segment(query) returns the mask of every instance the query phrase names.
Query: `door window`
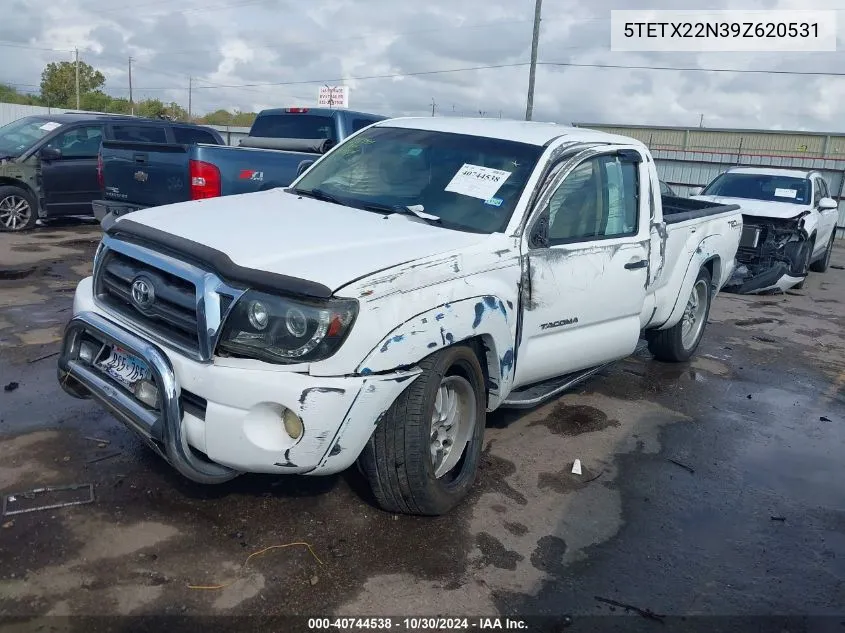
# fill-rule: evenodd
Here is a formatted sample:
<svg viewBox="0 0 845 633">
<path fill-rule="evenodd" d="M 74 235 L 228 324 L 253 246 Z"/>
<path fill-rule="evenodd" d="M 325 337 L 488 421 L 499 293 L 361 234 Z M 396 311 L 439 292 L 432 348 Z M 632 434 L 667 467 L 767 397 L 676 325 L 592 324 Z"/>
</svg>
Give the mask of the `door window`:
<svg viewBox="0 0 845 633">
<path fill-rule="evenodd" d="M 50 142 L 50 146 L 61 150 L 62 154 L 62 159 L 73 159 L 96 158 L 98 154 L 102 138 L 102 128 L 99 126 L 83 126 L 71 129 L 56 137 Z"/>
<path fill-rule="evenodd" d="M 637 164 L 620 160 L 615 156 L 599 156 L 581 163 L 563 181 L 549 201 L 549 241 L 551 245 L 636 234 L 638 221 L 638 189 Z"/>
</svg>

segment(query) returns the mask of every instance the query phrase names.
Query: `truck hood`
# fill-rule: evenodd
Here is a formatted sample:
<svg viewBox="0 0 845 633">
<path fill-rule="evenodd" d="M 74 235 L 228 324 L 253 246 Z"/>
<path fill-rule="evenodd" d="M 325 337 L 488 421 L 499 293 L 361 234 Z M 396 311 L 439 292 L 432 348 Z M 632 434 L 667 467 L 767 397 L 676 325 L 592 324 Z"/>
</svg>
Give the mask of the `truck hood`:
<svg viewBox="0 0 845 633">
<path fill-rule="evenodd" d="M 222 197 L 150 208 L 122 216 L 117 221 L 125 218 L 207 246 L 224 253 L 238 266 L 299 278 L 322 284 L 334 291 L 352 281 L 372 273 L 414 260 L 471 246 L 487 239 L 487 235 L 457 231 L 426 224 L 408 216 L 381 214 L 333 204 L 285 193 L 281 188 L 262 192 Z"/>
<path fill-rule="evenodd" d="M 739 205 L 741 214 L 750 216 L 783 219 L 790 219 L 795 218 L 805 212 L 812 210 L 813 206 L 788 203 L 764 201 L 744 198 L 740 198 L 717 196 L 694 196 L 691 198 L 722 204 L 734 204 Z"/>
</svg>

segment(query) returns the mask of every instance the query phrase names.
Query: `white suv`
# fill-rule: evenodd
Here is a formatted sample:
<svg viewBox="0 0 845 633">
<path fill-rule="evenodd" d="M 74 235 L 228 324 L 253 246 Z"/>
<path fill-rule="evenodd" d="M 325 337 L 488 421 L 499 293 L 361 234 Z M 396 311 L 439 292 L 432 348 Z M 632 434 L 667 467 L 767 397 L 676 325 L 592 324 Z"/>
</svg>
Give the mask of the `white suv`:
<svg viewBox="0 0 845 633">
<path fill-rule="evenodd" d="M 828 266 L 835 236 L 838 213 L 838 202 L 831 197 L 827 183 L 820 172 L 768 167 L 734 167 L 719 175 L 700 194 L 693 197 L 723 204 L 740 204 L 744 226 L 737 258 L 738 265 L 732 278 L 726 286 L 726 290 L 742 293 L 754 293 L 803 287 L 808 271 L 825 272 Z"/>
</svg>

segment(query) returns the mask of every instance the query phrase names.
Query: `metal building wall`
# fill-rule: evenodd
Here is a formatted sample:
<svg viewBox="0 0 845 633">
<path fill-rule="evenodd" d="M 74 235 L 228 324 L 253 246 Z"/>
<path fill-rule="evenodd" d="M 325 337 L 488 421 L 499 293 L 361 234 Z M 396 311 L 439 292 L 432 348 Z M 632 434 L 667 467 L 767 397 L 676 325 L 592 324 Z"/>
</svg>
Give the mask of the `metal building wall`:
<svg viewBox="0 0 845 633">
<path fill-rule="evenodd" d="M 841 233 L 845 230 L 845 135 L 755 130 L 709 130 L 705 128 L 675 128 L 580 124 L 575 126 L 600 130 L 632 137 L 646 144 L 652 150 L 660 177 L 681 195 L 687 196 L 693 187 L 703 187 L 728 168 L 735 165 L 766 166 L 818 170 L 823 174 L 834 197 L 839 201 L 839 225 Z"/>
</svg>

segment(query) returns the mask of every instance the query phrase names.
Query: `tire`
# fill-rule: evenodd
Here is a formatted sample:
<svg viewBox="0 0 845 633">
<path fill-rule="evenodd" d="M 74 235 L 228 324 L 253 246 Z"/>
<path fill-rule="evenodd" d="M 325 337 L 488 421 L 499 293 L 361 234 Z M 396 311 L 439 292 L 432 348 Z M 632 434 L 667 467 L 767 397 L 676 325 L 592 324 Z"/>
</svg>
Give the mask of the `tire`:
<svg viewBox="0 0 845 633">
<path fill-rule="evenodd" d="M 359 459 L 359 465 L 368 480 L 378 505 L 386 511 L 397 513 L 436 516 L 447 513 L 464 499 L 475 481 L 479 465 L 486 419 L 486 397 L 484 373 L 474 350 L 470 346 L 458 345 L 437 352 L 418 363 L 424 372 L 397 398 L 375 430 Z M 436 421 L 443 425 L 442 416 L 434 416 L 452 402 L 457 402 L 455 413 L 464 412 L 446 432 L 444 425 L 433 429 Z M 432 454 L 435 431 L 439 442 L 451 439 L 452 450 L 438 452 L 439 462 Z M 444 388 L 458 399 L 456 401 L 442 392 Z M 465 441 L 465 446 L 459 454 L 456 448 Z"/>
<path fill-rule="evenodd" d="M 810 242 L 804 244 L 808 244 L 808 245 L 804 254 L 803 255 L 803 261 L 800 268 L 795 268 L 789 273 L 795 276 L 805 275 L 804 279 L 792 288 L 796 290 L 800 290 L 804 288 L 807 278 L 807 276 L 811 268 L 810 262 L 815 245 L 815 239 L 813 238 Z"/>
<path fill-rule="evenodd" d="M 9 232 L 18 232 L 28 230 L 34 227 L 38 219 L 36 206 L 32 195 L 24 189 L 13 186 L 0 186 L 0 231 Z"/>
<path fill-rule="evenodd" d="M 711 283 L 711 276 L 707 268 L 702 268 L 696 279 L 681 320 L 671 328 L 647 332 L 646 336 L 649 350 L 657 360 L 668 362 L 684 362 L 690 359 L 696 350 L 703 336 L 709 314 L 712 295 Z"/>
<path fill-rule="evenodd" d="M 833 235 L 832 235 L 822 258 L 811 264 L 809 268 L 811 272 L 823 273 L 827 271 L 831 258 L 834 245 L 836 230 L 834 229 Z"/>
</svg>

